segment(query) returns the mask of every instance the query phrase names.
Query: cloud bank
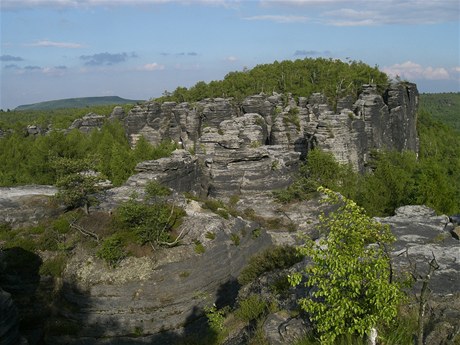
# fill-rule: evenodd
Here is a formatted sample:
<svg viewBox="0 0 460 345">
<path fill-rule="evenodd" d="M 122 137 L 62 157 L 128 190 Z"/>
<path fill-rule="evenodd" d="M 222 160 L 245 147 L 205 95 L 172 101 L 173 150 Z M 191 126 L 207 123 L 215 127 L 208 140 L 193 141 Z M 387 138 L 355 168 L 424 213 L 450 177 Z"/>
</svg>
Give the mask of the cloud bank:
<svg viewBox="0 0 460 345">
<path fill-rule="evenodd" d="M 36 42 L 29 45 L 31 46 L 38 47 L 48 47 L 61 48 L 65 48 L 76 49 L 84 47 L 82 44 L 69 42 L 58 42 L 46 40 L 40 40 Z"/>
<path fill-rule="evenodd" d="M 14 62 L 20 61 L 24 61 L 24 59 L 20 57 L 16 56 L 8 55 L 1 55 L 0 57 L 0 61 L 5 62 L 11 62 L 16 61 Z"/>
<path fill-rule="evenodd" d="M 99 53 L 91 55 L 80 55 L 80 59 L 84 61 L 86 66 L 92 66 L 111 65 L 120 63 L 124 62 L 130 58 L 134 58 L 138 56 L 134 53 L 129 54 L 125 52 L 112 54 L 107 52 Z"/>
<path fill-rule="evenodd" d="M 382 71 L 386 73 L 392 77 L 398 76 L 404 79 L 413 80 L 418 80 L 422 79 L 431 80 L 447 80 L 453 77 L 446 68 L 442 67 L 423 66 L 417 63 L 411 61 L 407 61 L 400 64 L 396 64 L 389 66 L 382 67 Z"/>
</svg>

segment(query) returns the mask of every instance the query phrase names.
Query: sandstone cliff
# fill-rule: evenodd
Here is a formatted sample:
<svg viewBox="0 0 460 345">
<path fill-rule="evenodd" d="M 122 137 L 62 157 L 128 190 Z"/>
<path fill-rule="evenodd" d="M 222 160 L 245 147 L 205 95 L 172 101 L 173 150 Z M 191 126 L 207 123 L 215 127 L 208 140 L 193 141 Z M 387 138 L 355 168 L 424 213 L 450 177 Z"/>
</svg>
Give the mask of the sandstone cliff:
<svg viewBox="0 0 460 345">
<path fill-rule="evenodd" d="M 256 95 L 248 97 L 239 105 L 231 99 L 207 99 L 192 104 L 167 102 L 162 104 L 151 102 L 136 107 L 123 117 L 117 109 L 112 117 L 122 118 L 130 141 L 133 146 L 142 134 L 151 144 L 157 144 L 162 140 L 169 139 L 174 141 L 192 154 L 182 153 L 176 155 L 181 166 L 188 165 L 184 171 L 178 166 L 174 168 L 174 177 L 165 178 L 174 163 L 142 163 L 137 168 L 140 174 L 131 178 L 128 184 L 142 186 L 145 180 L 155 177 L 175 188 L 184 189 L 171 181 L 187 179 L 187 189 L 193 185 L 195 191 L 217 197 L 260 190 L 267 186 L 271 189 L 284 187 L 290 183 L 291 173 L 297 170 L 300 159 L 305 158 L 311 148 L 318 147 L 333 154 L 339 162 L 352 164 L 357 171 L 364 171 L 371 151 L 375 149 L 390 149 L 419 151 L 416 124 L 418 101 L 418 92 L 414 83 L 391 84 L 382 96 L 373 85 L 364 85 L 363 90 L 356 101 L 352 102 L 349 97 L 338 101 L 337 111 L 333 111 L 322 94 L 313 94 L 309 98 L 301 97 L 297 100 L 287 95 Z M 183 172 L 187 177 L 178 177 Z"/>
</svg>

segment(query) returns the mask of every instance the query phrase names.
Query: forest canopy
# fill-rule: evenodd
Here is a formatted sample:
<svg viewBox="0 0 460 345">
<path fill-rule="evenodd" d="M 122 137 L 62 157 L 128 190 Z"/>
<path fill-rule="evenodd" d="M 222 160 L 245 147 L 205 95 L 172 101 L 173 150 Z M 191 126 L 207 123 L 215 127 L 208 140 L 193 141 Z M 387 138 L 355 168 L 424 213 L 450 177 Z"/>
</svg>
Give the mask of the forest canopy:
<svg viewBox="0 0 460 345">
<path fill-rule="evenodd" d="M 350 95 L 356 98 L 363 84 L 376 84 L 383 89 L 389 82 L 388 76 L 379 70 L 377 66 L 372 67 L 360 61 L 343 62 L 343 60 L 318 58 L 317 59 L 307 58 L 293 61 L 289 60 L 267 64 L 258 65 L 251 69 L 238 72 L 230 72 L 220 81 L 212 81 L 208 83 L 201 81 L 188 89 L 184 87 L 179 87 L 171 93 L 167 92 L 161 97 L 156 100 L 161 101 L 192 102 L 201 100 L 205 98 L 232 97 L 237 100 L 241 100 L 245 97 L 263 92 L 268 93 L 290 93 L 295 97 L 308 96 L 315 92 L 322 92 L 334 106 L 341 97 Z"/>
</svg>

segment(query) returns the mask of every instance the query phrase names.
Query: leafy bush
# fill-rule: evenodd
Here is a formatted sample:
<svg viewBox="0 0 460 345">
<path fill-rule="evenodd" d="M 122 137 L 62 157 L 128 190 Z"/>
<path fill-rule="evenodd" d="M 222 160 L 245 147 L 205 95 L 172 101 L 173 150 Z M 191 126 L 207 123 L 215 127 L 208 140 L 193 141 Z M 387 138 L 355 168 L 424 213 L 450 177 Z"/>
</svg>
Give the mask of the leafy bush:
<svg viewBox="0 0 460 345">
<path fill-rule="evenodd" d="M 136 234 L 136 237 L 139 244 L 144 244 L 149 243 L 152 245 L 160 245 L 164 242 L 170 242 L 171 230 L 180 225 L 185 212 L 182 208 L 163 202 L 158 202 L 152 205 L 144 203 L 132 199 L 118 206 L 115 215 L 115 221 L 121 229 L 132 231 Z"/>
<path fill-rule="evenodd" d="M 158 182 L 154 180 L 148 182 L 145 188 L 146 198 L 147 200 L 151 200 L 157 198 L 155 197 L 160 197 L 167 196 L 171 194 L 171 190 L 167 187 L 162 185 Z"/>
<path fill-rule="evenodd" d="M 241 285 L 245 285 L 250 283 L 263 274 L 277 269 L 283 269 L 288 268 L 302 260 L 302 256 L 299 256 L 295 248 L 290 246 L 273 246 L 255 255 L 249 259 L 247 266 L 243 269 L 238 278 L 238 280 Z"/>
<path fill-rule="evenodd" d="M 60 234 L 64 234 L 68 233 L 70 229 L 70 225 L 68 220 L 66 218 L 62 217 L 59 218 L 53 221 L 52 225 L 52 229 Z"/>
<path fill-rule="evenodd" d="M 250 322 L 257 319 L 266 312 L 267 308 L 267 302 L 263 300 L 260 296 L 253 294 L 247 298 L 241 301 L 238 308 L 235 312 L 236 316 L 240 319 L 246 322 Z"/>
<path fill-rule="evenodd" d="M 39 271 L 40 275 L 49 275 L 53 277 L 60 277 L 66 266 L 67 262 L 67 258 L 64 254 L 59 254 L 53 258 L 49 259 L 42 263 L 42 264 Z"/>
<path fill-rule="evenodd" d="M 305 284 L 313 289 L 310 295 L 300 298 L 299 304 L 313 322 L 322 343 L 332 343 L 340 335 L 357 335 L 362 337 L 380 324 L 387 323 L 396 317 L 402 296 L 401 285 L 393 282 L 389 256 L 385 246 L 395 240 L 388 225 L 383 225 L 366 215 L 363 209 L 351 200 L 347 199 L 328 189 L 318 188 L 326 196 L 322 201 L 331 205 L 335 205 L 339 208 L 327 216 L 321 214 L 319 229 L 328 235 L 318 243 L 305 237 L 305 243 L 298 248 L 299 253 L 311 259 L 312 263 L 305 267 L 305 275 L 309 278 Z M 290 283 L 294 286 L 299 285 L 303 278 L 302 273 L 295 273 L 289 276 Z"/>
<path fill-rule="evenodd" d="M 101 246 L 97 252 L 97 256 L 105 261 L 109 266 L 114 267 L 127 255 L 124 249 L 124 246 L 120 238 L 116 233 L 114 235 L 107 237 L 103 242 Z"/>
</svg>

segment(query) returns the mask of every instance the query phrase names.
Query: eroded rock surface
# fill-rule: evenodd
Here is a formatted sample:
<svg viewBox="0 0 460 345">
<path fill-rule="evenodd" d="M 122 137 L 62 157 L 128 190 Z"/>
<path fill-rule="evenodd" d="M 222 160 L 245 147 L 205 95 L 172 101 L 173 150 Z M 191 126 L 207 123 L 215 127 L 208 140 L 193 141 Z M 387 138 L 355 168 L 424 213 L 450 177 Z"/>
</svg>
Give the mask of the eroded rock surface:
<svg viewBox="0 0 460 345">
<path fill-rule="evenodd" d="M 10 187 L 0 187 L 0 224 L 8 224 L 14 227 L 28 226 L 37 225 L 40 221 L 58 214 L 63 211 L 51 198 L 58 190 L 52 186 L 42 186 L 30 185 L 32 186 Z"/>
</svg>

